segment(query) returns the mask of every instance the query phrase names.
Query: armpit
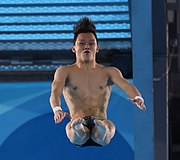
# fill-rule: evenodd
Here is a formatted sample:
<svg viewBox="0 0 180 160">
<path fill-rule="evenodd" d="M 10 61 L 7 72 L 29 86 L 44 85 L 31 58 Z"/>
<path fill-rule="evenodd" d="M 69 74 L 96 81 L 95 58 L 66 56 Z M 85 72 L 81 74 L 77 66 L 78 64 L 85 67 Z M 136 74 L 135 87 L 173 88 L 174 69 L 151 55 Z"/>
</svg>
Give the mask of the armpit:
<svg viewBox="0 0 180 160">
<path fill-rule="evenodd" d="M 110 76 L 107 82 L 107 86 L 113 85 L 115 83 L 111 80 Z"/>
</svg>

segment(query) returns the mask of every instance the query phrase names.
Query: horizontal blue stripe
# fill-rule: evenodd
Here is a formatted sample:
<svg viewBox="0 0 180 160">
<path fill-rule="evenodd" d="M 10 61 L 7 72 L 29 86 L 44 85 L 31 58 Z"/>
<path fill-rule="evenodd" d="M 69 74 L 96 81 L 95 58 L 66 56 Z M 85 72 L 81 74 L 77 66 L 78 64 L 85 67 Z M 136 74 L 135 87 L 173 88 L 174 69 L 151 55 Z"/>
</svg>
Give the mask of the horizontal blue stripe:
<svg viewBox="0 0 180 160">
<path fill-rule="evenodd" d="M 9 42 L 5 43 L 1 43 L 0 41 L 0 50 L 71 50 L 71 46 L 74 44 L 71 42 L 17 42 L 11 43 Z M 99 41 L 99 45 L 101 49 L 110 49 L 108 50 L 115 49 L 127 49 L 131 48 L 131 40 L 127 41 L 103 41 Z"/>
<path fill-rule="evenodd" d="M 58 65 L 11 65 L 7 66 L 3 65 L 0 65 L 0 71 L 44 71 L 42 70 L 47 71 L 51 71 L 56 69 L 60 66 Z"/>
<path fill-rule="evenodd" d="M 6 0 L 2 0 L 4 1 L 0 1 L 0 4 L 42 4 L 46 3 L 51 4 L 52 2 L 52 0 L 29 0 L 23 1 L 25 0 L 12 0 L 14 1 Z M 58 4 L 67 3 L 89 3 L 93 2 L 91 3 L 102 2 L 128 2 L 128 0 L 87 0 L 89 1 L 85 0 L 77 0 L 79 1 L 75 0 L 53 0 L 53 3 L 60 3 Z"/>
<path fill-rule="evenodd" d="M 73 38 L 73 34 L 68 34 L 64 33 L 60 34 L 52 33 L 54 34 L 1 34 L 0 39 L 1 40 L 31 40 L 31 39 L 36 40 L 40 40 L 57 39 L 63 39 L 61 40 L 67 39 L 71 39 Z M 97 33 L 98 38 L 103 39 L 120 38 L 131 38 L 131 33 L 129 32 L 113 32 L 109 33 L 106 32 L 102 33 Z"/>
<path fill-rule="evenodd" d="M 0 17 L 0 24 L 5 23 L 30 23 L 37 22 L 35 23 L 46 22 L 62 22 L 66 23 L 67 22 L 77 22 L 83 16 L 79 15 L 63 16 L 59 16 L 53 15 L 55 16 L 6 16 Z M 82 15 L 84 16 L 88 16 L 94 21 L 106 22 L 107 21 L 117 21 L 128 20 L 130 19 L 129 14 L 120 14 L 122 15 L 117 14 L 109 15 L 104 15 L 101 14 L 97 15 Z"/>
<path fill-rule="evenodd" d="M 125 12 L 129 11 L 129 9 L 128 5 L 104 5 L 98 6 L 99 5 L 95 6 L 62 6 L 54 7 L 56 6 L 38 7 L 0 7 L 0 14 L 8 14 L 25 13 L 23 14 L 30 13 L 64 13 L 71 13 L 92 12 L 121 12 L 125 11 Z"/>
<path fill-rule="evenodd" d="M 13 31 L 55 31 L 53 30 L 58 31 L 62 31 L 67 30 L 72 31 L 73 29 L 73 25 L 71 24 L 65 24 L 61 25 L 6 25 L 0 26 L 0 31 L 10 31 L 8 32 Z M 128 23 L 113 23 L 111 24 L 108 23 L 104 24 L 96 24 L 97 31 L 98 30 L 114 30 L 121 29 L 125 30 L 125 29 L 129 30 L 130 28 L 130 24 Z"/>
</svg>

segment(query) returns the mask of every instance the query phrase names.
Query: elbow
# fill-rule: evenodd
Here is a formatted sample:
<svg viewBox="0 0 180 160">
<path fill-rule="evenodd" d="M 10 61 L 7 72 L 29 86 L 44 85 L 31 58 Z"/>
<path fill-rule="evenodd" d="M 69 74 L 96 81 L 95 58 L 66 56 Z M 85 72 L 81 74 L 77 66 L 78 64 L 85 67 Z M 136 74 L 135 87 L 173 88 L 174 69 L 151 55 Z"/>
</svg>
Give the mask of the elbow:
<svg viewBox="0 0 180 160">
<path fill-rule="evenodd" d="M 54 99 L 53 93 L 52 92 L 49 98 L 49 102 L 51 106 L 52 106 Z"/>
<path fill-rule="evenodd" d="M 49 98 L 49 102 L 51 103 L 52 99 L 51 95 Z"/>
<path fill-rule="evenodd" d="M 49 102 L 52 107 L 52 96 L 49 97 Z"/>
</svg>

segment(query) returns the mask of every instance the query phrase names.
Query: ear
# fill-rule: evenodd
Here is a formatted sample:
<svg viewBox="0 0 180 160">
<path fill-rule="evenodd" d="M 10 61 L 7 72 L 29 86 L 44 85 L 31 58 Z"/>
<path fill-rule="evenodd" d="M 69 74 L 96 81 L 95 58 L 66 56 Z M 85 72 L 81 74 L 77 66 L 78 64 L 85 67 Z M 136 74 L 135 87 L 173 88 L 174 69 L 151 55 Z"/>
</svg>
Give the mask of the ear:
<svg viewBox="0 0 180 160">
<path fill-rule="evenodd" d="M 98 53 L 100 49 L 100 47 L 98 45 L 96 51 Z"/>
<path fill-rule="evenodd" d="M 75 46 L 72 47 L 72 52 L 76 53 L 75 52 Z"/>
</svg>

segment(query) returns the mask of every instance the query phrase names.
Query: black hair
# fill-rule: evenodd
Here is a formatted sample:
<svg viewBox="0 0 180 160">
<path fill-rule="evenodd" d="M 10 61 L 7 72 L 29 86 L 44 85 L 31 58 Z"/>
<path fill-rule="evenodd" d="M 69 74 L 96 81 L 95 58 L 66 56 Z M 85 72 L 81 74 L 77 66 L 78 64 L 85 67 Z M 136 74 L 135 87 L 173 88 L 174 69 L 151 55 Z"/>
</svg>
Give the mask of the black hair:
<svg viewBox="0 0 180 160">
<path fill-rule="evenodd" d="M 92 21 L 92 20 L 87 17 L 84 17 L 82 18 L 75 24 L 73 28 L 74 34 L 74 39 L 73 41 L 75 46 L 75 44 L 76 40 L 79 34 L 82 33 L 93 33 L 93 34 L 95 37 L 98 44 L 98 41 L 96 33 L 96 27 Z"/>
</svg>

